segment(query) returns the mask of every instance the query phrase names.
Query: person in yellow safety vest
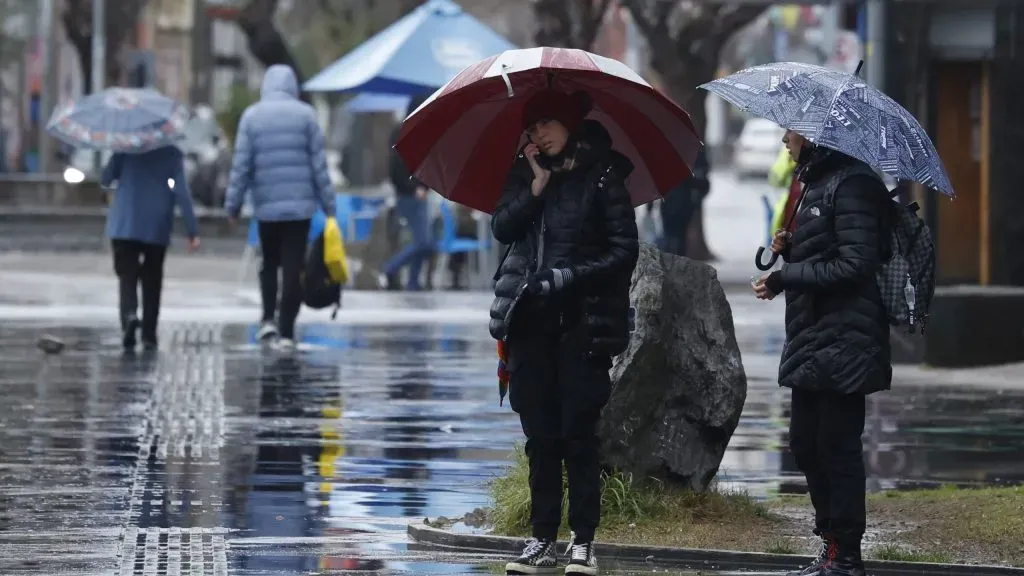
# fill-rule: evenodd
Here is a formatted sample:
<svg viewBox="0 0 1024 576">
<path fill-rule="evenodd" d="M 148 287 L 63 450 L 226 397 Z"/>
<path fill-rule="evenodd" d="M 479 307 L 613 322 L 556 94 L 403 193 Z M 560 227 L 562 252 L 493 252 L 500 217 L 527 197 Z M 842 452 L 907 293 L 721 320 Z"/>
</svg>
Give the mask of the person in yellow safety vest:
<svg viewBox="0 0 1024 576">
<path fill-rule="evenodd" d="M 774 206 L 772 224 L 772 232 L 780 230 L 785 226 L 788 214 L 793 208 L 798 199 L 799 191 L 799 183 L 794 177 L 797 164 L 790 156 L 786 148 L 782 147 L 778 158 L 768 173 L 768 182 L 772 187 L 782 188 L 786 190 Z"/>
</svg>

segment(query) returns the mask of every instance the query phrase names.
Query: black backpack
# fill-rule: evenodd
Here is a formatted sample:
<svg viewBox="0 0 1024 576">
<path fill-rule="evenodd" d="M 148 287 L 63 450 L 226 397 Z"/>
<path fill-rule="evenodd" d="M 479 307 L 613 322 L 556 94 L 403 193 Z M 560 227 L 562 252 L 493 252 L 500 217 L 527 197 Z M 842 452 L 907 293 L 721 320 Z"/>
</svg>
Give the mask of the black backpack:
<svg viewBox="0 0 1024 576">
<path fill-rule="evenodd" d="M 303 276 L 303 301 L 306 306 L 315 309 L 322 309 L 333 305 L 334 309 L 331 318 L 335 319 L 341 304 L 342 285 L 333 281 L 324 262 L 324 237 L 322 233 L 314 242 L 308 251 Z"/>
</svg>

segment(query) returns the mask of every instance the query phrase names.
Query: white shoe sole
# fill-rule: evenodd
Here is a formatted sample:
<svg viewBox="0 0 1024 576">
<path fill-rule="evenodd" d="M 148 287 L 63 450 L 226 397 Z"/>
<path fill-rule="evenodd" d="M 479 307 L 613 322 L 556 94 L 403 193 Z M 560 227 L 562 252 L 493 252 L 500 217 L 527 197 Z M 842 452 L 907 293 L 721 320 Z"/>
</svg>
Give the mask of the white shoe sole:
<svg viewBox="0 0 1024 576">
<path fill-rule="evenodd" d="M 506 575 L 517 575 L 558 574 L 559 570 L 557 566 L 531 566 L 515 562 L 506 563 Z"/>
<path fill-rule="evenodd" d="M 585 566 L 579 565 L 567 565 L 564 572 L 566 574 L 579 574 L 589 576 L 597 576 L 599 572 L 598 568 L 594 567 Z"/>
</svg>

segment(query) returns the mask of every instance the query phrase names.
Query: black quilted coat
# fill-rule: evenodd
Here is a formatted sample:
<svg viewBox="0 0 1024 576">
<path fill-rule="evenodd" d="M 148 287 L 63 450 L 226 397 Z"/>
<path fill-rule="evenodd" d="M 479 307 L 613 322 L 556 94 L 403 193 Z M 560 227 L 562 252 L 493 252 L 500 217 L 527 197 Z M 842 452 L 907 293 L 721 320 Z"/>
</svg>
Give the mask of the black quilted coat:
<svg viewBox="0 0 1024 576">
<path fill-rule="evenodd" d="M 512 247 L 500 267 L 490 314 L 490 333 L 497 339 L 505 339 L 519 307 L 518 299 L 537 297 L 523 293 L 525 282 L 537 269 L 539 236 L 543 234 L 545 267 L 572 267 L 575 271 L 575 280 L 562 305 L 573 307 L 589 338 L 591 355 L 615 356 L 625 350 L 629 337 L 628 319 L 630 281 L 638 256 L 638 235 L 633 206 L 624 181 L 634 167 L 626 157 L 611 149 L 611 139 L 605 128 L 595 121 L 586 120 L 578 136 L 590 149 L 586 160 L 570 172 L 553 174 L 543 194 L 535 198 L 530 191 L 533 175 L 527 160 L 520 153 L 511 169 L 492 221 L 492 231 L 497 240 Z M 543 232 L 538 230 L 543 214 Z"/>
<path fill-rule="evenodd" d="M 854 394 L 868 394 L 890 388 L 892 376 L 888 321 L 875 276 L 883 255 L 888 249 L 886 238 L 888 194 L 883 182 L 872 174 L 859 173 L 833 183 L 837 187 L 830 207 L 825 201 L 825 192 L 832 176 L 842 169 L 848 169 L 860 161 L 835 151 L 810 162 L 800 176 L 807 185 L 806 194 L 796 218 L 796 227 L 779 277 L 786 299 L 786 341 L 779 370 L 779 384 L 784 387 Z"/>
</svg>

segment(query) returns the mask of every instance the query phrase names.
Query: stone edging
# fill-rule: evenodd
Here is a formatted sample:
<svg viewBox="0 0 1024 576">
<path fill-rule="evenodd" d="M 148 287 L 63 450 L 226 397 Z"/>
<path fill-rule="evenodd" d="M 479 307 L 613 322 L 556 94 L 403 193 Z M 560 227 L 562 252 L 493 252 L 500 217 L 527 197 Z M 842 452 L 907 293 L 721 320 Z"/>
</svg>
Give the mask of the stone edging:
<svg viewBox="0 0 1024 576">
<path fill-rule="evenodd" d="M 695 569 L 722 570 L 782 570 L 795 569 L 807 564 L 812 558 L 804 556 L 713 550 L 707 550 L 600 543 L 598 550 L 599 555 L 616 559 L 656 563 Z M 435 546 L 492 553 L 517 553 L 521 551 L 523 540 L 519 538 L 471 534 L 461 534 L 435 528 L 423 523 L 413 523 L 408 526 L 408 536 L 417 543 Z M 1024 576 L 1024 569 L 992 566 L 872 561 L 868 561 L 867 566 L 870 573 L 878 575 L 933 576 Z"/>
</svg>

